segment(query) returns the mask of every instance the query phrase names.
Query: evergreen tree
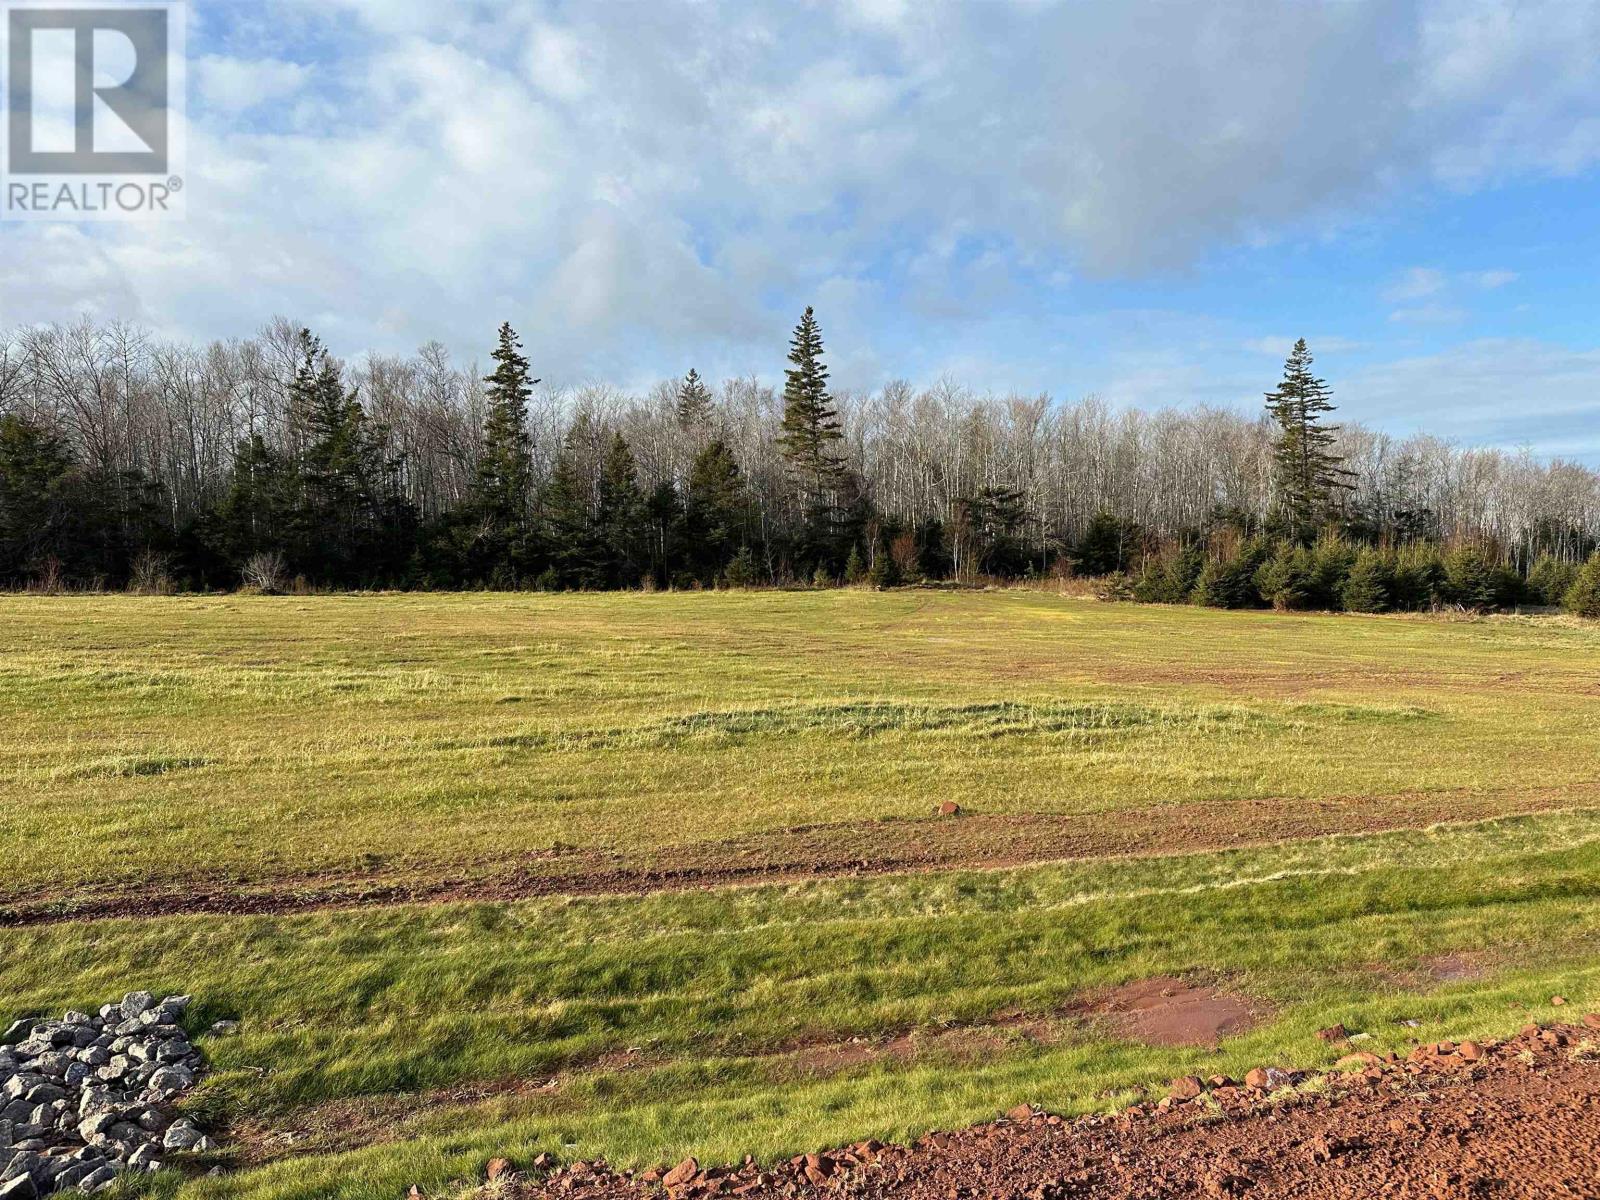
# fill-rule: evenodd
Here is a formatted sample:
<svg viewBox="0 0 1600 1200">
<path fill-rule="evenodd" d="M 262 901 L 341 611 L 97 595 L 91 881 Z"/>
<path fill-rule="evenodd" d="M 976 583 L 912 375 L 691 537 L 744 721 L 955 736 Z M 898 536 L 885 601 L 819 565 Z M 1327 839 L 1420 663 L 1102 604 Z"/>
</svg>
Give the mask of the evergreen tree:
<svg viewBox="0 0 1600 1200">
<path fill-rule="evenodd" d="M 488 523 L 492 535 L 508 542 L 526 531 L 533 476 L 532 443 L 527 424 L 527 407 L 537 380 L 530 377 L 529 363 L 509 322 L 500 327 L 497 346 L 491 355 L 497 366 L 486 379 L 488 406 L 482 452 L 475 471 L 471 500 L 477 516 Z"/>
<path fill-rule="evenodd" d="M 964 569 L 985 575 L 1012 576 L 1022 574 L 1027 562 L 1020 537 L 1028 516 L 1023 496 L 1019 491 L 991 484 L 972 496 L 957 502 L 959 523 L 972 547 L 975 560 Z"/>
<path fill-rule="evenodd" d="M 1136 522 L 1124 520 L 1102 509 L 1089 522 L 1073 556 L 1073 565 L 1080 575 L 1099 577 L 1126 570 L 1139 545 L 1140 531 Z"/>
<path fill-rule="evenodd" d="M 1563 598 L 1563 606 L 1570 614 L 1590 618 L 1600 618 L 1600 552 L 1595 552 L 1582 567 Z"/>
<path fill-rule="evenodd" d="M 606 585 L 613 588 L 637 586 L 642 576 L 647 532 L 644 498 L 639 489 L 636 460 L 621 432 L 614 432 L 602 460 L 597 497 L 596 526 L 605 561 L 604 570 Z"/>
<path fill-rule="evenodd" d="M 750 500 L 743 476 L 729 446 L 719 438 L 710 442 L 693 460 L 687 480 L 688 499 L 685 512 L 685 532 L 691 568 L 706 583 L 714 582 L 739 547 L 745 544 L 750 516 Z"/>
<path fill-rule="evenodd" d="M 289 413 L 294 443 L 302 449 L 292 471 L 295 505 L 288 540 L 293 569 L 326 581 L 351 585 L 391 576 L 405 556 L 414 524 L 414 513 L 400 492 L 398 459 L 387 456 L 382 443 L 388 431 L 369 422 L 357 392 L 344 390 L 341 369 L 309 330 L 300 331 L 301 360 L 289 393 Z M 282 467 L 261 456 L 262 446 L 250 446 L 251 468 L 258 466 L 281 473 Z"/>
<path fill-rule="evenodd" d="M 1303 610 L 1314 606 L 1314 599 L 1317 589 L 1317 571 L 1315 558 L 1309 548 L 1288 543 L 1281 543 L 1271 558 L 1265 562 L 1257 573 L 1256 582 L 1262 598 L 1280 611 Z"/>
<path fill-rule="evenodd" d="M 1379 550 L 1364 549 L 1357 556 L 1344 583 L 1341 595 L 1342 606 L 1346 611 L 1360 613 L 1377 613 L 1387 611 L 1393 603 L 1394 574 L 1387 556 Z"/>
<path fill-rule="evenodd" d="M 1350 488 L 1352 476 L 1333 449 L 1338 427 L 1325 424 L 1324 417 L 1335 410 L 1327 383 L 1311 374 L 1312 357 L 1303 338 L 1298 340 L 1286 362 L 1280 388 L 1266 396 L 1266 407 L 1279 429 L 1274 451 L 1274 466 L 1279 505 L 1291 538 L 1304 541 L 1310 538 L 1325 520 L 1339 493 Z"/>
<path fill-rule="evenodd" d="M 229 488 L 216 510 L 216 533 L 222 555 L 237 567 L 257 553 L 276 552 L 281 554 L 292 538 L 298 491 L 296 478 L 285 458 L 274 451 L 260 434 L 254 434 L 236 446 Z"/>
<path fill-rule="evenodd" d="M 645 502 L 645 518 L 648 528 L 648 558 L 651 575 L 657 587 L 676 586 L 675 574 L 680 553 L 684 507 L 676 488 L 670 480 L 662 480 L 652 489 Z"/>
<path fill-rule="evenodd" d="M 749 546 L 741 546 L 729 563 L 723 575 L 723 581 L 729 588 L 750 588 L 758 582 L 759 576 L 758 568 L 753 554 Z"/>
<path fill-rule="evenodd" d="M 865 579 L 866 569 L 858 545 L 852 544 L 846 562 L 844 572 L 844 583 L 848 585 L 858 585 Z"/>
<path fill-rule="evenodd" d="M 1195 582 L 1191 598 L 1194 603 L 1202 606 L 1231 609 L 1259 606 L 1260 596 L 1255 584 L 1255 575 L 1267 557 L 1267 546 L 1258 539 L 1248 539 L 1235 552 L 1208 561 Z"/>
<path fill-rule="evenodd" d="M 676 405 L 676 415 L 679 426 L 686 430 L 700 430 L 710 427 L 712 416 L 712 395 L 695 370 L 691 368 L 679 386 Z"/>
<path fill-rule="evenodd" d="M 582 414 L 567 433 L 543 493 L 542 510 L 554 576 L 562 588 L 593 589 L 606 586 L 608 553 L 596 520 L 596 481 L 590 443 L 595 431 L 588 414 Z"/>
<path fill-rule="evenodd" d="M 876 590 L 886 590 L 901 586 L 903 579 L 903 574 L 893 555 L 890 547 L 885 540 L 878 548 L 867 576 L 868 583 Z"/>
<path fill-rule="evenodd" d="M 1579 564 L 1562 560 L 1547 554 L 1539 557 L 1530 570 L 1527 580 L 1527 588 L 1534 603 L 1550 606 L 1558 606 L 1576 579 L 1580 569 Z"/>
<path fill-rule="evenodd" d="M 73 461 L 64 443 L 44 428 L 12 413 L 0 417 L 0 584 L 19 585 L 53 558 L 60 564 L 72 557 L 68 534 L 74 518 L 71 490 Z"/>
<path fill-rule="evenodd" d="M 784 412 L 778 443 L 800 488 L 804 520 L 801 553 L 808 558 L 826 554 L 834 539 L 832 493 L 845 474 L 844 462 L 836 446 L 844 436 L 827 386 L 828 370 L 822 360 L 823 348 L 822 337 L 812 309 L 809 305 L 794 333 L 789 352 L 790 368 L 785 371 Z"/>
</svg>

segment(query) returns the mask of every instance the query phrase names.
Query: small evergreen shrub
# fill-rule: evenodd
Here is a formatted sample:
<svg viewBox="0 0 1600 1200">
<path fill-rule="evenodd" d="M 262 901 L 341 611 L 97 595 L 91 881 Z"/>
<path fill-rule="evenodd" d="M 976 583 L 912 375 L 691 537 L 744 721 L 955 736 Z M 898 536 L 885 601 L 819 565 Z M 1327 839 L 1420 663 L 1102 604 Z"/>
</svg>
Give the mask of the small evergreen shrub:
<svg viewBox="0 0 1600 1200">
<path fill-rule="evenodd" d="M 1152 603 L 1182 604 L 1188 602 L 1205 564 L 1203 551 L 1197 545 L 1173 550 L 1146 560 L 1145 566 L 1133 588 L 1135 598 L 1143 602 Z"/>
<path fill-rule="evenodd" d="M 1576 581 L 1580 571 L 1580 564 L 1561 560 L 1549 555 L 1543 555 L 1536 561 L 1530 571 L 1527 581 L 1527 592 L 1531 602 L 1551 606 L 1562 605 L 1565 596 Z"/>
<path fill-rule="evenodd" d="M 1600 552 L 1596 552 L 1577 573 L 1573 582 L 1565 594 L 1563 604 L 1568 612 L 1581 617 L 1600 618 Z"/>
<path fill-rule="evenodd" d="M 1267 556 L 1266 546 L 1253 538 L 1245 542 L 1232 554 L 1207 562 L 1194 587 L 1192 598 L 1194 603 L 1209 607 L 1233 609 L 1259 606 L 1262 600 L 1254 578 Z"/>
<path fill-rule="evenodd" d="M 1387 556 L 1378 550 L 1364 549 L 1358 553 L 1344 581 L 1341 592 L 1342 607 L 1348 611 L 1358 613 L 1378 613 L 1388 611 L 1393 604 L 1394 582 L 1394 571 Z"/>
<path fill-rule="evenodd" d="M 1261 598 L 1275 609 L 1282 611 L 1302 610 L 1314 607 L 1318 583 L 1317 563 L 1311 549 L 1282 542 L 1271 557 L 1265 561 L 1256 573 L 1255 582 Z"/>
</svg>

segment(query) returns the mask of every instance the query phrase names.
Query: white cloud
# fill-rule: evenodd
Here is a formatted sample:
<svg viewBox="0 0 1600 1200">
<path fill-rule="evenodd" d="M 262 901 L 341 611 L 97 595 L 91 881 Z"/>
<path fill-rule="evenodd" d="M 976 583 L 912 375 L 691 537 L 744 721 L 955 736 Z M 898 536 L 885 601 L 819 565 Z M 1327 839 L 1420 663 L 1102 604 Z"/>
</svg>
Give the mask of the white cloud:
<svg viewBox="0 0 1600 1200">
<path fill-rule="evenodd" d="M 203 109 L 225 114 L 237 114 L 270 102 L 279 102 L 299 91 L 309 79 L 310 68 L 301 64 L 275 59 L 244 59 L 219 55 L 205 55 L 191 63 L 200 105 Z"/>
<path fill-rule="evenodd" d="M 171 227 L 105 227 L 60 236 L 29 227 L 0 228 L 0 262 L 10 279 L 43 281 L 0 302 L 23 320 L 75 306 L 139 316 L 179 335 L 236 335 L 275 311 L 322 323 L 340 348 L 402 349 L 433 336 L 470 350 L 504 317 L 527 322 L 546 377 L 565 382 L 691 342 L 767 349 L 808 297 L 906 295 L 917 314 L 954 325 L 1013 302 L 1029 269 L 1057 279 L 1138 274 L 1236 244 L 1266 245 L 1304 230 L 1327 231 L 1401 189 L 1579 170 L 1600 147 L 1600 13 L 1575 4 L 1486 5 L 1461 17 L 1455 1 L 1321 5 L 931 5 L 875 0 L 808 6 L 728 0 L 691 4 L 497 5 L 484 0 L 302 0 L 264 20 L 248 5 L 204 13 L 191 136 L 189 220 Z M 1466 307 L 1470 296 L 1513 282 L 1501 267 L 1458 276 L 1423 265 L 1385 290 L 1399 322 Z M 839 352 L 866 363 L 871 315 L 859 328 L 840 321 Z M 1331 335 L 1312 344 L 1327 354 L 1343 348 Z"/>
</svg>

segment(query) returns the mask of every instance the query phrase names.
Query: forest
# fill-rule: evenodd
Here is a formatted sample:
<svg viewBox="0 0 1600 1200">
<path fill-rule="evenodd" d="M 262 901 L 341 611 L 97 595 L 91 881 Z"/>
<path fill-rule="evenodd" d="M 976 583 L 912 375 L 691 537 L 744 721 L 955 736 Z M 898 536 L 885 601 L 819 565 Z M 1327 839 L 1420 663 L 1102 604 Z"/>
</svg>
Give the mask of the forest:
<svg viewBox="0 0 1600 1200">
<path fill-rule="evenodd" d="M 126 324 L 36 325 L 0 334 L 0 586 L 41 590 L 614 589 L 1001 581 L 1067 575 L 1101 578 L 1106 596 L 1236 606 L 1382 609 L 1558 603 L 1600 616 L 1600 563 L 1590 566 L 1600 532 L 1600 476 L 1580 464 L 1332 423 L 1332 393 L 1302 340 L 1256 416 L 1205 406 L 1145 412 L 1098 401 L 974 393 L 947 379 L 923 389 L 895 380 L 868 394 L 831 388 L 820 323 L 808 308 L 793 332 L 781 389 L 748 376 L 710 384 L 693 369 L 638 396 L 597 385 L 570 391 L 543 387 L 516 331 L 504 324 L 492 341 L 491 369 L 459 365 L 435 342 L 407 358 L 372 356 L 341 362 L 311 331 L 279 318 L 250 338 L 198 346 L 171 343 Z"/>
</svg>

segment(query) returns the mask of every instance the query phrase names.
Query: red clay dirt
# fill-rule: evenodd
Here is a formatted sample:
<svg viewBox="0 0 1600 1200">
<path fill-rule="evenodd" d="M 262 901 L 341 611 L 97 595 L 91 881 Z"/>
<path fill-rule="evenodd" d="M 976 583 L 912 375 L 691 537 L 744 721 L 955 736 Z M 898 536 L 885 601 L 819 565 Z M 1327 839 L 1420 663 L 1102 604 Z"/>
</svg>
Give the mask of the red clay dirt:
<svg viewBox="0 0 1600 1200">
<path fill-rule="evenodd" d="M 709 1197 L 847 1197 L 859 1200 L 1168 1200 L 1179 1197 L 1248 1197 L 1255 1200 L 1590 1200 L 1600 1199 L 1600 1016 L 1589 1015 L 1578 1025 L 1532 1028 L 1503 1043 L 1423 1044 L 1402 1062 L 1351 1055 L 1352 1074 L 1298 1075 L 1274 1071 L 1266 1087 L 1256 1089 L 1230 1080 L 1174 1081 L 1174 1094 L 1199 1090 L 1199 1097 L 1071 1121 L 1020 1106 L 996 1123 L 921 1138 L 911 1146 L 885 1146 L 873 1141 L 775 1164 L 703 1169 L 695 1160 L 638 1173 L 613 1173 L 602 1163 L 506 1165 L 484 1194 L 531 1200 L 694 1200 Z"/>
<path fill-rule="evenodd" d="M 1246 1031 L 1255 1023 L 1255 1013 L 1241 998 L 1178 978 L 1160 977 L 1127 983 L 1108 995 L 1089 1011 L 1102 1014 L 1125 1037 L 1152 1045 L 1173 1046 L 1216 1046 L 1223 1037 Z"/>
<path fill-rule="evenodd" d="M 463 901 L 507 901 L 552 896 L 631 894 L 958 868 L 995 868 L 1058 860 L 1182 852 L 1268 844 L 1335 834 L 1371 833 L 1553 810 L 1592 802 L 1592 795 L 1557 789 L 1492 796 L 1466 791 L 1284 801 L 1262 799 L 1203 801 L 1120 809 L 1114 822 L 1099 814 L 983 814 L 916 820 L 881 820 L 810 826 L 627 855 L 588 850 L 538 852 L 454 868 L 431 865 L 410 871 L 300 875 L 249 883 L 192 876 L 133 886 L 86 887 L 63 893 L 0 892 L 0 928 L 108 918 L 206 914 L 253 915 Z"/>
</svg>

